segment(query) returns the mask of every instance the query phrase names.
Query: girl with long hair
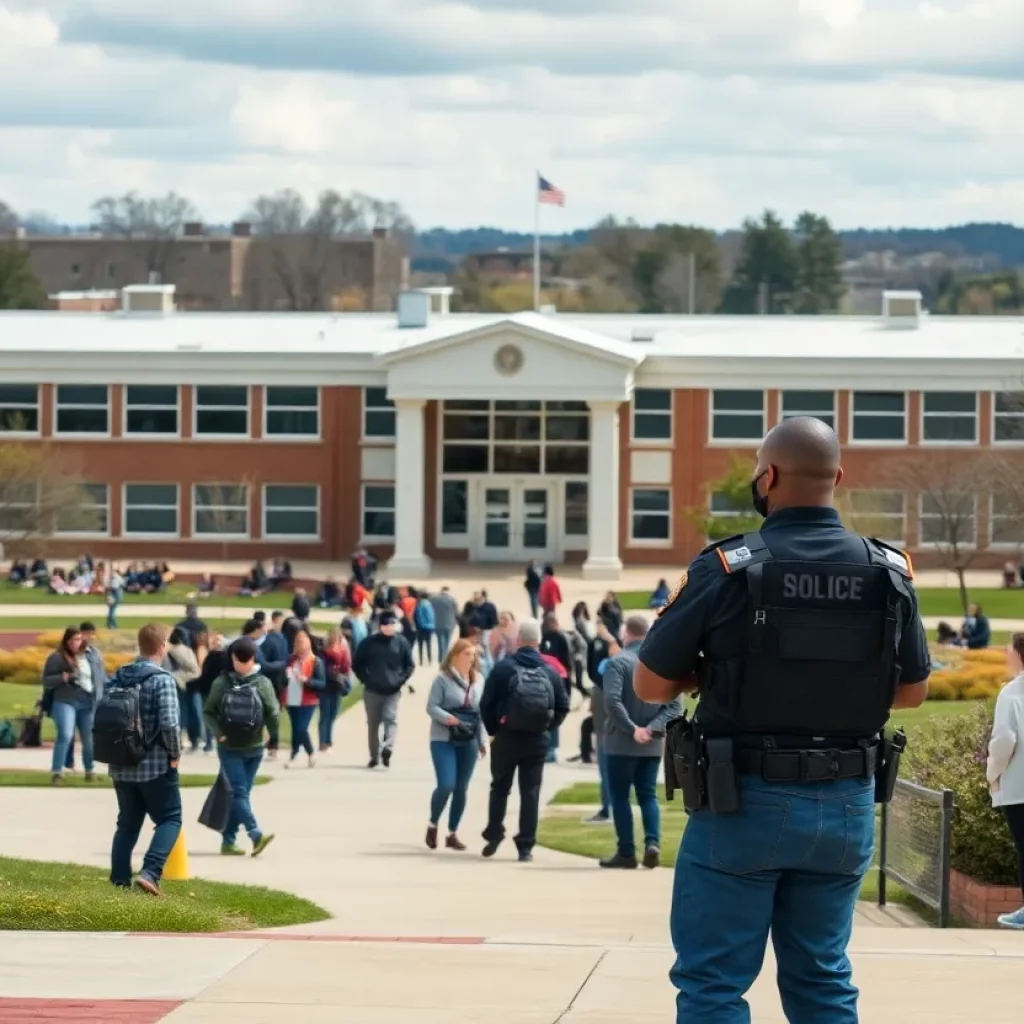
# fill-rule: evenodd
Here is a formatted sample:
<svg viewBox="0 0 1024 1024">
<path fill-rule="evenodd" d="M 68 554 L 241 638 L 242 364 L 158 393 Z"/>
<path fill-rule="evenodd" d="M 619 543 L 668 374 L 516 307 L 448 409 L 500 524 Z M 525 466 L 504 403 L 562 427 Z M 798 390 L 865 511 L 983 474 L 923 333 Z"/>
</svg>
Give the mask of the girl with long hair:
<svg viewBox="0 0 1024 1024">
<path fill-rule="evenodd" d="M 310 769 L 317 764 L 309 731 L 314 712 L 320 701 L 319 695 L 326 687 L 326 676 L 324 662 L 314 654 L 310 634 L 303 629 L 295 634 L 293 649 L 286 668 L 287 687 L 286 692 L 286 704 L 292 732 L 290 761 L 285 764 L 286 769 L 293 765 L 301 748 L 306 751 Z"/>
</svg>

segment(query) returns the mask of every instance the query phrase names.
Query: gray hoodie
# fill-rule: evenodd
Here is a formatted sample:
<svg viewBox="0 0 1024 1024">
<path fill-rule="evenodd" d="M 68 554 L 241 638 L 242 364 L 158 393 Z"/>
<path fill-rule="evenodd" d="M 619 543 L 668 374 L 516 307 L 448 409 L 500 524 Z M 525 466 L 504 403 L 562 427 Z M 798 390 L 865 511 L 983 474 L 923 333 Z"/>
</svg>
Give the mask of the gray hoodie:
<svg viewBox="0 0 1024 1024">
<path fill-rule="evenodd" d="M 483 688 L 482 683 L 478 682 L 468 687 L 468 699 L 466 682 L 454 673 L 441 672 L 433 681 L 428 698 L 426 711 L 431 718 L 430 741 L 450 741 L 448 719 L 454 712 L 463 710 L 479 712 L 479 706 Z M 481 748 L 486 748 L 486 735 L 482 722 L 478 718 L 478 742 Z"/>
</svg>

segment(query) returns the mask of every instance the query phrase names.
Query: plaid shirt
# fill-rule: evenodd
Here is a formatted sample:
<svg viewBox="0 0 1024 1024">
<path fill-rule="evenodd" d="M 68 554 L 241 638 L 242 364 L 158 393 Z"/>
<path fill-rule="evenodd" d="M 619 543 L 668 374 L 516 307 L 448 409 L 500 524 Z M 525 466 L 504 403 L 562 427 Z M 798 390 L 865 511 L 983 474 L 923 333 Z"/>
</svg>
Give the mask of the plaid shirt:
<svg viewBox="0 0 1024 1024">
<path fill-rule="evenodd" d="M 141 762 L 135 766 L 109 766 L 110 777 L 116 782 L 146 783 L 164 775 L 169 771 L 171 761 L 177 761 L 181 754 L 181 744 L 178 688 L 172 676 L 164 670 L 153 671 L 155 663 L 139 657 L 133 662 L 122 668 L 111 681 L 112 686 L 130 682 L 140 677 L 140 713 L 144 736 L 151 745 Z"/>
</svg>

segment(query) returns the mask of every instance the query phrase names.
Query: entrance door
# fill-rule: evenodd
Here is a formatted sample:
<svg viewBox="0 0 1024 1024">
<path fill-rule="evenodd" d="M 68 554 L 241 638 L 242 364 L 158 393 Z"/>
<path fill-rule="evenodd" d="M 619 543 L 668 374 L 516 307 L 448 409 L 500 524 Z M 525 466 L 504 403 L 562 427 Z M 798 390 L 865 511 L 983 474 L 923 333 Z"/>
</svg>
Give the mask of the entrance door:
<svg viewBox="0 0 1024 1024">
<path fill-rule="evenodd" d="M 481 483 L 478 541 L 475 547 L 475 558 L 487 561 L 517 562 L 532 559 L 549 560 L 554 558 L 557 546 L 555 534 L 556 522 L 553 506 L 554 485 L 541 482 L 511 481 L 489 481 Z"/>
</svg>

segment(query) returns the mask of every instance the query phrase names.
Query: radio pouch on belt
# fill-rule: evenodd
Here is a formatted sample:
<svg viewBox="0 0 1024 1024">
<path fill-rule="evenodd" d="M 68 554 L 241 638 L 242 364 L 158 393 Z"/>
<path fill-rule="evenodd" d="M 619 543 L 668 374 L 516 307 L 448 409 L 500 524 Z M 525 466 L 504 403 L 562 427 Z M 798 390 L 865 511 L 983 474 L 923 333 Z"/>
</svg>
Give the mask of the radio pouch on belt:
<svg viewBox="0 0 1024 1024">
<path fill-rule="evenodd" d="M 907 739 L 905 732 L 901 729 L 888 738 L 883 736 L 880 746 L 880 756 L 877 763 L 875 778 L 875 802 L 879 804 L 888 804 L 892 800 L 898 775 L 901 757 L 906 747 Z"/>
<path fill-rule="evenodd" d="M 706 739 L 708 807 L 716 814 L 726 814 L 735 813 L 739 808 L 739 793 L 737 779 L 737 772 L 734 762 L 734 744 L 731 738 Z"/>
<path fill-rule="evenodd" d="M 702 755 L 700 738 L 691 721 L 685 715 L 669 724 L 666 731 L 666 795 L 671 799 L 674 789 L 678 788 L 682 791 L 684 808 L 688 812 L 699 810 L 707 806 L 707 782 Z"/>
</svg>

